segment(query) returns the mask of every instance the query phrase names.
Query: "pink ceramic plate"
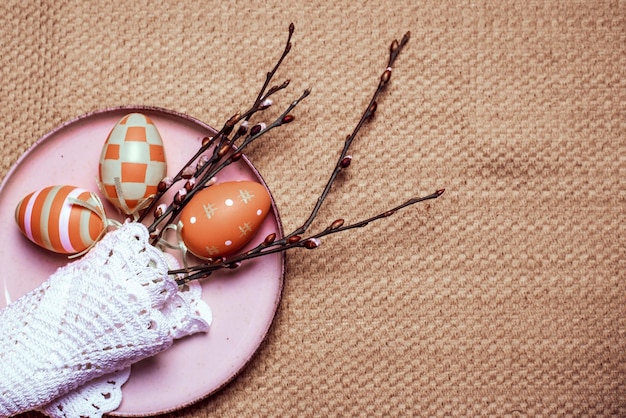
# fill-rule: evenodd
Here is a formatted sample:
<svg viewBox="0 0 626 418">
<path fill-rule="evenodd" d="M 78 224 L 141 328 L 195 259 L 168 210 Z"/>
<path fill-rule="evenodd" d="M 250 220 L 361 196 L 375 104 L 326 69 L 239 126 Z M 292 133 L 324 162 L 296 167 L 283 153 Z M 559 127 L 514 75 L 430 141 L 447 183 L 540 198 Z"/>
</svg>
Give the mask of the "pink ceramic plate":
<svg viewBox="0 0 626 418">
<path fill-rule="evenodd" d="M 182 408 L 215 392 L 232 379 L 247 364 L 265 337 L 272 322 L 281 297 L 284 271 L 284 255 L 274 254 L 254 260 L 233 271 L 218 273 L 203 282 L 203 298 L 213 310 L 213 323 L 208 334 L 196 335 L 176 342 L 172 348 L 163 353 L 135 365 L 130 378 L 123 388 L 123 402 L 114 415 L 127 416 L 138 416 L 159 414 Z M 210 127 L 190 117 L 162 109 L 141 107 L 124 107 L 95 112 L 72 120 L 43 137 L 22 157 L 5 178 L 0 188 L 0 230 L 3 234 L 0 261 L 2 267 L 0 307 L 6 306 L 7 301 L 14 300 L 43 282 L 56 268 L 67 263 L 67 258 L 41 249 L 22 236 L 14 221 L 14 211 L 19 200 L 29 193 L 50 185 L 71 185 L 97 192 L 96 177 L 100 152 L 109 131 L 126 113 L 139 112 L 148 115 L 159 129 L 165 145 L 169 174 L 174 174 L 198 148 L 203 137 L 212 135 L 215 131 Z M 256 180 L 265 184 L 259 174 L 246 158 L 224 170 L 218 177 L 218 181 L 236 180 Z M 273 231 L 282 236 L 282 229 L 276 208 L 272 200 L 273 211 L 264 223 L 257 236 L 264 237 Z M 105 204 L 109 217 L 115 217 L 115 209 Z"/>
</svg>

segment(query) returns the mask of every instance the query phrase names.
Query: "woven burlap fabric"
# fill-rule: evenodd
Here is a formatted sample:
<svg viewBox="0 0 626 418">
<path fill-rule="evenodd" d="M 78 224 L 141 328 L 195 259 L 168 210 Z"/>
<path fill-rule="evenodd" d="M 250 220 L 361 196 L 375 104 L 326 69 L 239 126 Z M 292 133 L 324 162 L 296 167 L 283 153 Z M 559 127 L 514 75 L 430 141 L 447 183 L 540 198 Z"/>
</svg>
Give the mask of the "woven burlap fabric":
<svg viewBox="0 0 626 418">
<path fill-rule="evenodd" d="M 302 222 L 324 184 L 345 138 L 356 122 L 385 66 L 389 41 L 411 30 L 411 41 L 397 63 L 387 95 L 380 101 L 375 119 L 355 143 L 352 166 L 333 191 L 319 225 L 339 217 L 354 220 L 374 214 L 415 195 L 446 187 L 443 197 L 357 231 L 326 239 L 318 250 L 288 254 L 283 300 L 270 334 L 253 361 L 236 380 L 215 395 L 171 416 L 625 416 L 626 408 L 626 2 L 444 2 L 251 2 L 178 1 L 174 2 L 73 2 L 65 1 L 7 1 L 0 5 L 0 38 L 2 175 L 43 134 L 77 115 L 112 106 L 139 104 L 175 109 L 217 126 L 251 101 L 283 45 L 289 21 L 296 24 L 293 49 L 277 77 L 291 79 L 291 86 L 276 102 L 282 108 L 309 86 L 313 94 L 294 111 L 297 121 L 273 133 L 247 153 L 272 190 L 287 231 Z"/>
</svg>

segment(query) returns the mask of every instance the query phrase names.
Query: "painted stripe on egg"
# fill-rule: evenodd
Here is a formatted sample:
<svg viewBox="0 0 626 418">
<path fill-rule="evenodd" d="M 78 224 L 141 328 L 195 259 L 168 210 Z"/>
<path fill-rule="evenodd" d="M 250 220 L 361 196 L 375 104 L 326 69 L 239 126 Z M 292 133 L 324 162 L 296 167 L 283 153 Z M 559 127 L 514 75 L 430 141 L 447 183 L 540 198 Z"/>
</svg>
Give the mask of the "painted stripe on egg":
<svg viewBox="0 0 626 418">
<path fill-rule="evenodd" d="M 43 215 L 43 209 L 48 192 L 49 189 L 46 189 L 37 195 L 33 202 L 32 213 L 31 217 L 27 220 L 31 226 L 32 235 L 34 242 L 43 247 L 46 248 L 43 243 L 42 236 L 41 219 Z"/>
<path fill-rule="evenodd" d="M 24 219 L 27 220 L 26 225 L 27 236 L 32 240 L 34 241 L 32 223 L 33 212 L 34 206 L 36 199 L 40 193 L 40 191 L 37 191 L 31 198 L 28 202 L 26 216 Z"/>
<path fill-rule="evenodd" d="M 106 227 L 102 215 L 80 205 L 74 204 L 71 199 L 77 199 L 98 206 L 91 192 L 71 186 L 51 186 L 32 193 L 20 201 L 16 207 L 15 218 L 20 229 L 29 240 L 42 247 L 55 252 L 67 254 L 74 254 L 85 250 L 95 242 Z"/>
<path fill-rule="evenodd" d="M 71 247 L 75 249 L 78 248 L 84 248 L 90 244 L 86 244 L 90 240 L 86 240 L 81 237 L 84 221 L 81 220 L 84 214 L 90 215 L 89 211 L 80 211 L 76 210 L 72 211 L 70 209 L 69 214 L 69 219 L 67 224 L 66 233 L 69 239 Z M 80 195 L 82 195 L 84 191 L 80 190 L 81 191 Z"/>
<path fill-rule="evenodd" d="M 69 210 L 63 210 L 59 218 L 59 228 L 62 248 L 68 253 L 73 253 L 78 252 L 75 247 L 72 243 L 72 238 L 70 235 L 70 231 L 73 227 L 71 221 L 72 223 L 72 217 L 71 215 L 73 211 Z M 84 193 L 79 189 L 74 189 L 69 193 L 68 198 L 73 198 L 78 199 L 82 194 L 84 197 Z M 62 228 L 61 225 L 67 225 L 67 228 Z"/>
<path fill-rule="evenodd" d="M 41 221 L 42 236 L 42 240 L 47 248 L 52 250 L 56 248 L 63 248 L 60 237 L 61 233 L 60 220 L 64 211 L 64 205 L 67 198 L 73 188 L 66 186 L 55 186 L 50 192 L 46 200 L 46 206 L 44 207 L 43 214 Z"/>
<path fill-rule="evenodd" d="M 70 232 L 77 234 L 82 243 L 93 242 L 95 237 L 92 238 L 91 234 L 90 225 L 90 219 L 92 218 L 92 214 L 87 211 L 80 212 L 79 227 L 74 229 Z"/>
<path fill-rule="evenodd" d="M 22 200 L 19 205 L 16 214 L 16 221 L 18 225 L 27 238 L 34 242 L 34 239 L 32 233 L 31 221 L 26 222 L 24 221 L 32 219 L 32 213 L 34 202 L 36 197 L 41 191 L 36 191 Z"/>
</svg>

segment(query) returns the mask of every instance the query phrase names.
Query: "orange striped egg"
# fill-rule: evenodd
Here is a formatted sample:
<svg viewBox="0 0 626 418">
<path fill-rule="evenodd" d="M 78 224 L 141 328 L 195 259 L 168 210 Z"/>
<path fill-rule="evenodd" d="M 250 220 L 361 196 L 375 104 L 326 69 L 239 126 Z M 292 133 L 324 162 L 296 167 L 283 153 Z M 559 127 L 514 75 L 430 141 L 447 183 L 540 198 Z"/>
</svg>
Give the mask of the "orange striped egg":
<svg viewBox="0 0 626 418">
<path fill-rule="evenodd" d="M 65 254 L 75 254 L 86 250 L 99 238 L 106 228 L 104 213 L 100 200 L 92 193 L 86 190 L 72 186 L 50 186 L 34 192 L 23 198 L 17 206 L 15 213 L 15 219 L 21 231 L 29 240 L 42 247 L 55 252 Z M 85 202 L 87 207 L 72 202 L 72 198 Z"/>
<path fill-rule="evenodd" d="M 122 118 L 112 129 L 106 140 L 101 153 L 99 164 L 99 178 L 101 191 L 110 202 L 126 214 L 135 214 L 141 210 L 141 205 L 148 199 L 157 192 L 158 183 L 166 176 L 167 169 L 163 142 L 159 133 L 152 120 L 145 115 L 138 113 L 131 113 Z"/>
<path fill-rule="evenodd" d="M 180 234 L 183 242 L 188 250 L 197 257 L 205 259 L 221 257 L 232 253 L 240 249 L 253 238 L 269 211 L 271 203 L 271 198 L 266 188 L 257 182 L 249 181 L 230 181 L 211 186 L 197 193 L 188 203 L 181 212 L 179 220 L 182 227 Z"/>
</svg>

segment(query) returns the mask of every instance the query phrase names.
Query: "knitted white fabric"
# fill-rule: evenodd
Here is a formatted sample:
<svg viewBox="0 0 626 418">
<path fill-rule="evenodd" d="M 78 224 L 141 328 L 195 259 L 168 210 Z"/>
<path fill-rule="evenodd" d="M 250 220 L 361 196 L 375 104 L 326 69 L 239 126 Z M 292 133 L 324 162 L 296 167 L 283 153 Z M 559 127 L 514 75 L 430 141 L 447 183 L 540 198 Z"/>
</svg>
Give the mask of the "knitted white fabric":
<svg viewBox="0 0 626 418">
<path fill-rule="evenodd" d="M 56 399 L 38 410 L 51 417 L 100 417 L 105 413 L 112 411 L 119 407 L 122 400 L 122 386 L 130 376 L 131 368 L 129 367 L 118 372 L 111 373 L 95 379 L 76 389 Z"/>
<path fill-rule="evenodd" d="M 174 339 L 197 332 L 207 331 L 211 321 L 210 308 L 200 300 L 201 289 L 198 285 L 187 286 L 180 291 L 174 280 L 168 276 L 168 256 L 148 243 L 149 236 L 145 227 L 137 223 L 129 223 L 108 234 L 82 259 L 59 269 L 37 288 L 0 311 L 0 417 L 6 417 L 37 408 L 52 416 L 99 416 L 116 408 L 121 400 L 120 386 L 128 379 L 128 368 L 133 363 L 156 354 L 170 347 Z"/>
</svg>

